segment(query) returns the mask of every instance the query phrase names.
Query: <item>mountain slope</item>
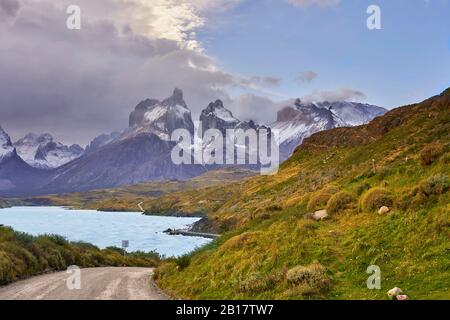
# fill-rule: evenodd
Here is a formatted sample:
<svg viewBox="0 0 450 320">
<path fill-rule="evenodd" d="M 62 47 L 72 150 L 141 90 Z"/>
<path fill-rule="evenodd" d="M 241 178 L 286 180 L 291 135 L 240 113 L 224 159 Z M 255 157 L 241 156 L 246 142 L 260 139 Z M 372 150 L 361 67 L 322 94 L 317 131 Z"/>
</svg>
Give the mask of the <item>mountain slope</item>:
<svg viewBox="0 0 450 320">
<path fill-rule="evenodd" d="M 33 190 L 43 181 L 49 176 L 48 172 L 34 168 L 29 165 L 19 157 L 7 133 L 0 127 L 0 193 L 4 196 L 18 196 L 27 194 Z"/>
<path fill-rule="evenodd" d="M 175 143 L 162 140 L 153 133 L 141 133 L 141 134 L 108 144 L 95 152 L 90 153 L 55 170 L 52 178 L 42 189 L 47 193 L 56 193 L 73 192 L 104 188 L 115 187 L 128 184 L 134 184 L 149 181 L 155 181 L 175 179 L 187 179 L 205 172 L 201 166 L 176 166 L 171 160 L 171 151 Z"/>
<path fill-rule="evenodd" d="M 148 212 L 169 199 L 171 206 L 183 211 L 187 202 L 214 201 L 207 194 L 223 194 L 221 201 L 210 207 L 209 218 L 212 229 L 224 233 L 215 243 L 183 259 L 183 265 L 177 261 L 166 262 L 158 271 L 158 283 L 166 290 L 181 298 L 232 299 L 271 299 L 275 298 L 296 299 L 387 299 L 386 291 L 396 286 L 400 287 L 413 299 L 449 299 L 449 272 L 450 176 L 450 94 L 444 93 L 418 104 L 395 109 L 363 126 L 350 128 L 339 128 L 317 133 L 306 139 L 289 160 L 285 162 L 277 175 L 272 177 L 257 177 L 236 185 L 220 188 L 195 195 L 182 192 L 164 196 L 146 203 Z M 381 290 L 369 290 L 365 284 L 369 276 L 367 270 L 372 264 L 381 268 Z M 323 221 L 315 221 L 310 213 L 320 209 L 327 209 L 330 218 Z M 378 214 L 378 209 L 384 205 L 390 208 L 390 213 Z"/>
</svg>

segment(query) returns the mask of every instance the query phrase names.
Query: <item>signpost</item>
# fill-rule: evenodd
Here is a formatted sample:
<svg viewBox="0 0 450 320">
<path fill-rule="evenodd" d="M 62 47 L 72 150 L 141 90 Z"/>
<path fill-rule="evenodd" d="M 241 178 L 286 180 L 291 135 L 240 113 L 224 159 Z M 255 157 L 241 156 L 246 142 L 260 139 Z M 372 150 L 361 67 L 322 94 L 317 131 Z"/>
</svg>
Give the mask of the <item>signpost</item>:
<svg viewBox="0 0 450 320">
<path fill-rule="evenodd" d="M 129 240 L 122 240 L 122 248 L 124 252 L 124 256 L 126 253 L 126 248 L 130 247 L 129 246 Z"/>
</svg>

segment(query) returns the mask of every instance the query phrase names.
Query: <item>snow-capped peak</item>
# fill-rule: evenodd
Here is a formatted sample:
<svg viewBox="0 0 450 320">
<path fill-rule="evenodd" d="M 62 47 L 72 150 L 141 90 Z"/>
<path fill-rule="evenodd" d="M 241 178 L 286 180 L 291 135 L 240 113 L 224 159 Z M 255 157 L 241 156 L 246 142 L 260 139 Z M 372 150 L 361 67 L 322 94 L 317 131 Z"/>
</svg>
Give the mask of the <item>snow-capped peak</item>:
<svg viewBox="0 0 450 320">
<path fill-rule="evenodd" d="M 81 156 L 84 151 L 80 146 L 75 144 L 70 146 L 67 146 L 59 142 L 54 141 L 53 136 L 47 133 L 39 135 L 33 133 L 29 133 L 21 139 L 15 142 L 14 145 L 16 147 L 17 153 L 22 159 L 33 167 L 45 169 L 56 168 Z"/>
<path fill-rule="evenodd" d="M 236 124 L 240 122 L 239 120 L 234 117 L 231 111 L 225 108 L 222 101 L 220 100 L 216 100 L 215 102 L 211 102 L 208 106 L 207 108 L 202 111 L 202 116 L 206 118 L 210 118 L 214 117 L 228 123 L 234 123 Z"/>
<path fill-rule="evenodd" d="M 170 140 L 170 135 L 174 130 L 182 128 L 189 130 L 193 135 L 194 129 L 194 125 L 191 116 L 191 112 L 183 99 L 183 93 L 181 89 L 176 88 L 171 96 L 161 101 L 154 99 L 148 99 L 140 102 L 130 116 L 129 124 L 131 129 L 124 136 L 125 138 L 131 135 L 135 135 L 141 133 L 150 132 L 155 134 L 164 140 Z"/>
<path fill-rule="evenodd" d="M 317 132 L 327 130 L 338 127 L 361 125 L 367 123 L 376 117 L 384 114 L 387 110 L 383 108 L 371 105 L 359 103 L 342 101 L 332 102 L 316 102 L 304 103 L 298 98 L 293 105 L 287 106 L 278 112 L 277 121 L 271 125 L 271 129 L 279 130 L 282 158 L 286 159 L 304 139 Z"/>
</svg>

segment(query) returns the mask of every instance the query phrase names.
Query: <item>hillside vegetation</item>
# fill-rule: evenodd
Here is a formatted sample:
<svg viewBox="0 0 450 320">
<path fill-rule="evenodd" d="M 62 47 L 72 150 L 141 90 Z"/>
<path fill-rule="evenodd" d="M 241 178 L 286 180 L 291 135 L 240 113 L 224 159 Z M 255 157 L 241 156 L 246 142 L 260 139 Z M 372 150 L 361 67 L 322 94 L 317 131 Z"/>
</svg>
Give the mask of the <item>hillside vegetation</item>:
<svg viewBox="0 0 450 320">
<path fill-rule="evenodd" d="M 0 226 L 0 285 L 4 285 L 17 280 L 46 272 L 65 270 L 72 265 L 76 265 L 80 267 L 123 266 L 130 266 L 153 267 L 157 266 L 160 261 L 158 254 L 154 253 L 145 253 L 137 252 L 124 256 L 122 250 L 117 248 L 109 248 L 101 250 L 91 244 L 76 242 L 78 243 L 69 242 L 60 236 L 52 235 L 47 235 L 36 237 L 27 234 L 14 231 L 10 228 Z"/>
<path fill-rule="evenodd" d="M 387 290 L 398 285 L 413 299 L 450 299 L 450 269 L 450 94 L 448 90 L 442 94 L 415 105 L 398 108 L 364 126 L 352 128 L 340 128 L 316 134 L 305 140 L 275 176 L 257 177 L 239 183 L 193 191 L 172 193 L 146 202 L 146 210 L 193 211 L 196 203 L 207 213 L 213 229 L 224 233 L 218 240 L 188 256 L 164 262 L 158 269 L 157 280 L 160 286 L 177 297 L 186 298 L 227 299 L 385 299 Z M 365 282 L 370 275 L 366 271 L 370 265 L 380 266 L 382 290 L 369 290 Z M 329 217 L 321 222 L 313 219 L 313 211 L 327 208 Z M 387 206 L 390 212 L 378 213 L 381 206 Z"/>
</svg>

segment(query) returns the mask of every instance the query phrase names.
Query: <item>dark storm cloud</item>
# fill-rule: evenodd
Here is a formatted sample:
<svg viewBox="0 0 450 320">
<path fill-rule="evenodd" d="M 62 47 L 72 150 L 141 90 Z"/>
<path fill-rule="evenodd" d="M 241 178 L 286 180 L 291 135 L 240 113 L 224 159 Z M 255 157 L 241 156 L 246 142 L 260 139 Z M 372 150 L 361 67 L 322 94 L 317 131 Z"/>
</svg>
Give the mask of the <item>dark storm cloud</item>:
<svg viewBox="0 0 450 320">
<path fill-rule="evenodd" d="M 0 16 L 5 15 L 12 16 L 12 17 L 16 15 L 20 7 L 20 2 L 17 0 L 1 0 L 0 3 Z"/>
<path fill-rule="evenodd" d="M 174 87 L 183 88 L 189 106 L 196 114 L 211 101 L 218 98 L 227 99 L 224 88 L 231 85 L 240 85 L 240 80 L 231 75 L 210 68 L 213 62 L 206 56 L 194 50 L 182 49 L 177 41 L 148 37 L 136 34 L 130 27 L 122 29 L 107 20 L 83 21 L 82 30 L 69 30 L 65 27 L 66 13 L 48 2 L 32 9 L 23 8 L 12 23 L 0 23 L 0 123 L 15 139 L 29 132 L 50 132 L 66 142 L 88 143 L 97 134 L 125 128 L 128 123 L 128 115 L 139 101 L 148 97 L 163 98 L 171 94 Z M 2 1 L 2 10 L 6 4 Z"/>
</svg>

